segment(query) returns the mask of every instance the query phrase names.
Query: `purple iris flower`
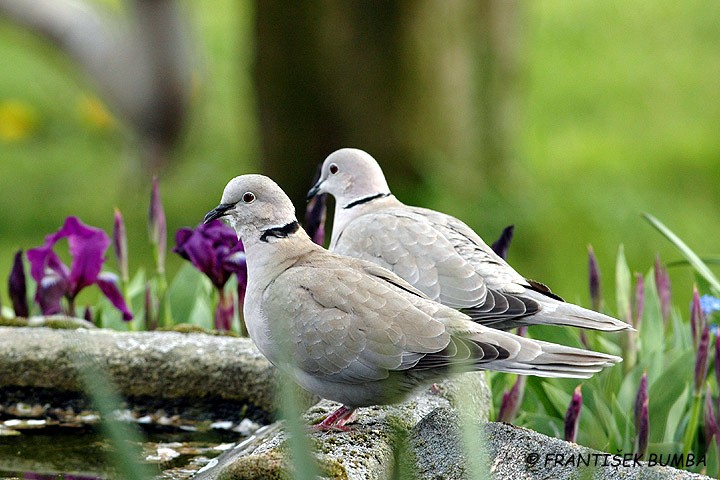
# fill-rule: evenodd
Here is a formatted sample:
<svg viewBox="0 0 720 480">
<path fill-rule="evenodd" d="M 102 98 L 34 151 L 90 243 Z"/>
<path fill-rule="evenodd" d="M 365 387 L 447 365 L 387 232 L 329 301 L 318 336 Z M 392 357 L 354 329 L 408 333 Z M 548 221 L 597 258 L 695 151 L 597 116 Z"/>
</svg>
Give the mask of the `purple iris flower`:
<svg viewBox="0 0 720 480">
<path fill-rule="evenodd" d="M 602 310 L 601 276 L 598 261 L 593 249 L 592 246 L 588 246 L 588 259 L 589 281 L 590 296 L 593 310 L 598 311 Z"/>
<path fill-rule="evenodd" d="M 112 240 L 113 248 L 118 266 L 123 282 L 127 283 L 129 279 L 128 252 L 128 246 L 126 230 L 124 220 L 120 210 L 116 208 L 114 212 L 114 220 Z"/>
<path fill-rule="evenodd" d="M 576 442 L 577 435 L 579 427 L 580 414 L 581 412 L 583 402 L 581 390 L 581 385 L 578 385 L 575 389 L 569 406 L 565 416 L 564 428 L 565 440 L 569 442 Z"/>
<path fill-rule="evenodd" d="M 514 231 L 514 225 L 509 225 L 503 229 L 498 239 L 493 243 L 491 247 L 494 252 L 503 259 L 507 259 L 507 255 L 509 248 L 511 242 L 513 237 Z"/>
<path fill-rule="evenodd" d="M 669 275 L 667 269 L 663 267 L 659 256 L 656 256 L 654 272 L 656 287 L 661 306 L 661 310 L 663 321 L 667 324 L 670 315 L 671 303 L 671 284 Z"/>
<path fill-rule="evenodd" d="M 327 207 L 326 209 L 327 194 L 321 194 L 312 198 L 308 203 L 306 209 L 306 231 L 313 241 L 315 243 L 322 246 L 324 244 L 325 236 L 325 226 Z"/>
<path fill-rule="evenodd" d="M 224 286 L 234 273 L 238 278 L 238 291 L 240 302 L 243 301 L 247 278 L 246 260 L 243 245 L 237 238 L 234 230 L 219 220 L 205 224 L 201 224 L 194 229 L 182 228 L 176 232 L 176 247 L 172 250 L 190 262 L 210 279 L 220 296 L 215 315 L 215 325 L 218 330 L 230 330 L 233 313 L 233 306 L 232 297 L 228 297 L 224 290 Z"/>
<path fill-rule="evenodd" d="M 523 375 L 519 375 L 516 381 L 510 391 L 504 390 L 502 401 L 498 417 L 498 421 L 507 423 L 511 423 L 515 418 L 523 400 L 527 377 Z"/>
<path fill-rule="evenodd" d="M 62 312 L 61 298 L 67 299 L 67 314 L 75 316 L 74 301 L 81 290 L 91 285 L 97 285 L 103 293 L 122 314 L 125 321 L 130 321 L 133 317 L 127 306 L 118 286 L 118 279 L 116 275 L 108 272 L 100 272 L 104 261 L 104 255 L 110 244 L 110 239 L 103 230 L 85 225 L 76 217 L 72 216 L 67 218 L 61 229 L 45 237 L 45 243 L 41 246 L 28 250 L 27 256 L 31 266 L 31 274 L 37 285 L 35 300 L 40 306 L 43 314 L 48 315 Z M 71 266 L 66 266 L 53 250 L 56 243 L 63 238 L 67 238 L 72 259 Z"/>
<path fill-rule="evenodd" d="M 634 408 L 634 418 L 636 433 L 640 431 L 640 427 L 642 414 L 643 405 L 648 402 L 648 383 L 647 370 L 645 370 L 641 378 L 640 382 L 636 396 Z"/>
<path fill-rule="evenodd" d="M 702 301 L 696 286 L 693 286 L 693 295 L 690 307 L 690 322 L 691 332 L 694 348 L 697 350 L 700 340 L 701 331 L 706 322 L 705 317 L 707 309 L 703 308 Z"/>
<path fill-rule="evenodd" d="M 14 311 L 16 317 L 29 317 L 29 309 L 27 300 L 26 285 L 26 278 L 23 261 L 23 253 L 20 249 L 15 255 L 12 269 L 9 277 L 8 286 L 9 294 L 12 301 Z"/>
<path fill-rule="evenodd" d="M 694 371 L 694 386 L 696 395 L 699 395 L 704 384 L 707 375 L 710 339 L 709 325 L 705 324 L 701 331 Z"/>
<path fill-rule="evenodd" d="M 148 215 L 148 223 L 150 243 L 153 247 L 153 251 L 156 263 L 156 269 L 159 274 L 163 275 L 165 271 L 165 256 L 167 240 L 167 224 L 160 194 L 158 176 L 153 176 L 150 204 Z"/>
</svg>

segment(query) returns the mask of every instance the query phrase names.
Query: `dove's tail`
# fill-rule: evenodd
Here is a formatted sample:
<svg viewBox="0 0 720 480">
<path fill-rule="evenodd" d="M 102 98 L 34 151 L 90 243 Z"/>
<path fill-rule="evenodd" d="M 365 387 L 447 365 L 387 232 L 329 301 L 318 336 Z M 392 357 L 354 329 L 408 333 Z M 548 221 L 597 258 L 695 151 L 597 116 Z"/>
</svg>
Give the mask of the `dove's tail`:
<svg viewBox="0 0 720 480">
<path fill-rule="evenodd" d="M 631 325 L 610 316 L 569 303 L 557 301 L 543 296 L 541 293 L 531 292 L 527 292 L 529 297 L 541 304 L 541 311 L 533 316 L 525 318 L 529 325 L 538 324 L 563 325 L 596 330 L 607 331 L 634 330 Z"/>
<path fill-rule="evenodd" d="M 587 378 L 605 368 L 622 361 L 620 357 L 603 353 L 580 349 L 527 338 L 501 331 L 483 327 L 483 332 L 465 338 L 476 344 L 488 345 L 497 350 L 498 354 L 476 358 L 476 367 L 483 369 L 494 370 L 517 374 L 552 377 Z"/>
<path fill-rule="evenodd" d="M 613 317 L 562 301 L 559 297 L 549 296 L 544 293 L 528 289 L 522 295 L 502 293 L 490 290 L 485 302 L 475 307 L 462 308 L 461 311 L 471 317 L 476 323 L 501 330 L 508 330 L 519 326 L 542 325 L 568 326 L 605 331 L 633 330 L 632 326 Z"/>
</svg>

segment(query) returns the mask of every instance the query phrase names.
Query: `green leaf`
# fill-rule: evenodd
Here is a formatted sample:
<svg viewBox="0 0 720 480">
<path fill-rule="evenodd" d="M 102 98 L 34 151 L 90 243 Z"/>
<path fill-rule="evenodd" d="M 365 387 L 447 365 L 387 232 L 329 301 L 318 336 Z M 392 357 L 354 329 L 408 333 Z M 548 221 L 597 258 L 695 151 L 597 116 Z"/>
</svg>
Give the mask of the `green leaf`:
<svg viewBox="0 0 720 480">
<path fill-rule="evenodd" d="M 642 364 L 638 364 L 629 372 L 624 377 L 622 383 L 619 389 L 613 391 L 615 396 L 617 396 L 616 401 L 620 407 L 624 409 L 629 416 L 634 416 L 634 406 L 642 374 L 646 367 Z"/>
<path fill-rule="evenodd" d="M 137 315 L 134 310 L 135 318 L 130 322 L 123 321 L 121 314 L 112 304 L 107 298 L 103 296 L 96 302 L 94 315 L 100 315 L 101 321 L 100 326 L 103 328 L 107 328 L 120 331 L 129 331 L 133 329 L 133 325 L 137 319 Z M 82 313 L 78 312 L 79 316 Z"/>
<path fill-rule="evenodd" d="M 564 413 L 569 403 L 565 403 L 565 406 L 558 409 L 549 396 L 544 388 L 545 384 L 550 384 L 549 380 L 531 376 L 527 380 L 526 388 L 534 394 L 538 403 L 542 405 L 549 416 L 557 418 L 564 418 Z M 569 402 L 570 396 L 567 396 L 567 401 Z"/>
<path fill-rule="evenodd" d="M 648 365 L 650 429 L 650 442 L 665 442 L 679 440 L 675 437 L 680 422 L 685 413 L 690 409 L 687 401 L 688 387 L 692 382 L 693 375 L 694 351 L 687 351 L 680 354 L 667 355 L 673 360 L 667 363 L 659 362 Z"/>
<path fill-rule="evenodd" d="M 686 455 L 691 451 L 693 446 L 696 442 L 696 438 L 698 433 L 698 427 L 700 424 L 700 418 L 702 414 L 703 402 L 703 394 L 695 394 L 692 398 L 691 408 L 688 423 L 687 423 L 683 437 L 683 454 Z"/>
<path fill-rule="evenodd" d="M 199 326 L 208 330 L 215 330 L 214 319 L 214 314 L 209 295 L 207 296 L 201 296 L 197 298 L 189 315 L 186 320 L 186 323 Z"/>
<path fill-rule="evenodd" d="M 631 273 L 627 263 L 624 251 L 624 247 L 621 243 L 619 247 L 616 262 L 616 286 L 617 314 L 620 319 L 627 320 L 631 319 Z"/>
<path fill-rule="evenodd" d="M 698 290 L 701 295 L 706 294 L 717 295 L 718 292 L 714 291 L 710 283 L 697 272 L 695 272 L 694 281 L 697 286 Z"/>
<path fill-rule="evenodd" d="M 572 397 L 572 393 L 567 392 L 548 382 L 544 382 L 543 389 L 554 408 L 554 410 L 560 413 L 560 418 L 564 418 L 565 413 L 570 403 Z"/>
<path fill-rule="evenodd" d="M 523 426 L 543 434 L 551 437 L 562 438 L 564 434 L 563 420 L 549 415 L 535 412 L 524 412 L 522 417 L 523 421 Z"/>
<path fill-rule="evenodd" d="M 135 299 L 137 297 L 141 298 L 141 302 L 144 302 L 145 286 L 146 281 L 146 277 L 145 272 L 143 268 L 139 268 L 135 275 L 133 276 L 127 284 L 125 294 L 127 298 Z"/>
<path fill-rule="evenodd" d="M 680 424 L 688 411 L 688 398 L 690 395 L 690 387 L 688 383 L 672 405 L 667 411 L 665 426 L 665 430 L 663 436 L 663 443 L 675 442 L 677 437 Z M 656 412 L 661 414 L 651 420 L 651 428 L 650 432 L 652 436 L 653 425 L 662 425 L 662 416 L 661 412 Z M 664 404 L 665 408 L 667 408 L 667 404 Z M 662 408 L 662 404 L 658 404 Z M 653 414 L 657 413 L 653 410 Z"/>
<path fill-rule="evenodd" d="M 716 256 L 704 256 L 700 257 L 703 262 L 708 265 L 720 265 L 720 257 Z M 688 260 L 673 260 L 675 261 L 666 262 L 666 266 L 669 268 L 673 267 L 686 266 L 692 266 Z"/>
<path fill-rule="evenodd" d="M 581 348 L 583 348 L 579 335 L 579 329 L 569 328 L 557 328 L 557 326 L 547 325 L 534 325 L 529 330 L 528 337 L 554 343 Z M 590 338 L 595 333 L 591 331 L 588 331 Z"/>
<path fill-rule="evenodd" d="M 622 437 L 621 426 L 617 423 L 612 411 L 612 400 L 603 401 L 591 395 L 585 395 L 583 409 L 581 413 L 581 425 L 588 425 L 584 422 L 598 422 L 597 427 L 591 431 L 595 432 L 590 440 L 596 445 L 603 445 L 602 440 L 612 450 L 617 449 L 622 447 Z M 588 415 L 591 418 L 585 418 L 586 410 L 597 413 Z"/>
<path fill-rule="evenodd" d="M 693 267 L 716 291 L 720 291 L 720 281 L 709 268 L 689 246 L 661 222 L 649 213 L 644 213 L 643 216 L 647 221 L 670 241 L 683 255 Z"/>
<path fill-rule="evenodd" d="M 720 466 L 719 468 L 720 461 L 719 457 L 720 453 L 717 442 L 718 441 L 717 436 L 714 436 L 712 441 L 709 446 L 706 455 L 706 461 L 707 465 L 706 474 L 707 475 L 713 478 L 717 478 L 720 473 Z"/>
<path fill-rule="evenodd" d="M 180 269 L 175 276 L 167 292 L 167 300 L 174 323 L 190 323 L 207 328 L 213 328 L 212 314 L 208 299 L 211 295 L 213 287 L 208 279 L 187 261 Z"/>
<path fill-rule="evenodd" d="M 664 333 L 665 326 L 662 317 L 661 309 L 652 269 L 645 277 L 645 303 L 643 319 L 639 334 L 640 345 L 639 352 L 640 361 L 648 365 L 648 360 L 652 357 L 656 357 L 663 352 L 666 339 Z"/>
<path fill-rule="evenodd" d="M 624 332 L 599 332 L 605 335 L 594 335 L 595 343 L 590 345 L 590 349 L 602 351 L 602 352 L 614 355 L 622 355 L 622 350 L 618 343 L 621 335 L 625 335 L 627 333 L 623 331 Z"/>
<path fill-rule="evenodd" d="M 620 441 L 615 447 L 616 449 L 620 449 L 627 452 L 632 450 L 632 430 L 634 430 L 634 420 L 631 416 L 633 413 L 633 409 L 621 404 L 619 400 L 613 395 L 611 406 L 612 416 L 615 422 L 615 426 L 619 435 Z M 608 451 L 614 451 L 612 448 Z"/>
<path fill-rule="evenodd" d="M 131 329 L 136 331 L 145 330 L 146 326 L 144 317 L 145 313 L 145 293 L 146 277 L 144 269 L 140 268 L 127 284 L 125 294 L 127 301 L 134 316 Z"/>
<path fill-rule="evenodd" d="M 690 326 L 678 315 L 674 312 L 672 312 L 670 318 L 670 323 L 672 326 L 672 334 L 668 335 L 668 339 L 666 341 L 668 346 L 677 351 L 684 351 L 693 349 Z"/>
<path fill-rule="evenodd" d="M 648 444 L 648 453 L 654 453 L 657 455 L 663 454 L 664 455 L 671 455 L 679 453 L 683 445 L 679 442 L 664 442 L 652 443 L 652 442 Z M 648 456 L 644 459 L 647 460 Z M 651 430 L 652 432 L 652 425 Z"/>
</svg>

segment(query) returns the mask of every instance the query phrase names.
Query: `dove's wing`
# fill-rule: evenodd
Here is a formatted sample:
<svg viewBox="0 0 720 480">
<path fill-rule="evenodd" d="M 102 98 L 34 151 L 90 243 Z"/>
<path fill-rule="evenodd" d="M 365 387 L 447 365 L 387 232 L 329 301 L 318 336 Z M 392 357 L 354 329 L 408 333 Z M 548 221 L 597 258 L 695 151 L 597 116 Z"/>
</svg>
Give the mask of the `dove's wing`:
<svg viewBox="0 0 720 480">
<path fill-rule="evenodd" d="M 536 341 L 473 323 L 462 313 L 433 301 L 396 275 L 370 262 L 316 251 L 278 276 L 265 292 L 264 309 L 269 319 L 280 319 L 284 322 L 283 341 L 277 343 L 292 353 L 293 364 L 304 373 L 334 384 L 358 385 L 383 381 L 393 374 L 404 373 L 408 384 L 421 383 L 443 377 L 450 368 L 459 370 L 486 369 L 550 377 L 563 376 L 584 378 L 621 359 L 610 355 Z"/>
<path fill-rule="evenodd" d="M 539 309 L 538 303 L 518 295 L 525 289 L 512 283 L 504 290 L 488 289 L 483 275 L 484 271 L 493 278 L 503 277 L 503 284 L 507 286 L 511 276 L 499 274 L 494 271 L 502 268 L 493 252 L 487 253 L 481 248 L 484 244 L 474 247 L 458 233 L 446 232 L 447 228 L 439 225 L 422 210 L 400 207 L 361 215 L 348 224 L 337 239 L 334 248 L 335 252 L 370 261 L 388 269 L 414 285 L 434 300 L 453 308 L 461 309 L 478 322 L 498 326 L 512 319 L 519 319 L 536 313 Z M 462 255 L 476 247 L 479 252 L 471 252 L 470 261 Z"/>
<path fill-rule="evenodd" d="M 380 380 L 388 377 L 389 371 L 410 369 L 427 353 L 442 351 L 450 340 L 442 323 L 414 306 L 406 296 L 398 293 L 390 284 L 355 269 L 335 266 L 305 265 L 286 270 L 268 289 L 264 299 L 264 309 L 269 319 L 277 318 L 287 322 L 287 337 L 295 365 L 304 372 L 335 382 L 360 383 Z"/>
<path fill-rule="evenodd" d="M 467 225 L 454 217 L 427 209 L 413 207 L 411 210 L 433 224 L 453 246 L 455 251 L 472 265 L 476 272 L 481 275 L 488 285 L 488 291 L 498 294 L 508 301 L 518 300 L 523 302 L 528 314 L 534 315 L 526 318 L 522 315 L 501 317 L 490 321 L 485 320 L 487 304 L 467 311 L 472 318 L 484 324 L 498 328 L 505 329 L 524 324 L 555 324 L 610 331 L 622 330 L 631 328 L 628 324 L 612 317 L 565 302 L 543 284 L 523 277 L 501 258 Z"/>
<path fill-rule="evenodd" d="M 478 234 L 463 222 L 451 216 L 431 210 L 418 207 L 407 207 L 416 217 L 433 226 L 452 246 L 453 250 L 467 262 L 475 272 L 479 274 L 490 288 L 509 293 L 523 293 L 525 289 L 531 286 L 526 279 L 512 268 L 487 245 Z"/>
</svg>

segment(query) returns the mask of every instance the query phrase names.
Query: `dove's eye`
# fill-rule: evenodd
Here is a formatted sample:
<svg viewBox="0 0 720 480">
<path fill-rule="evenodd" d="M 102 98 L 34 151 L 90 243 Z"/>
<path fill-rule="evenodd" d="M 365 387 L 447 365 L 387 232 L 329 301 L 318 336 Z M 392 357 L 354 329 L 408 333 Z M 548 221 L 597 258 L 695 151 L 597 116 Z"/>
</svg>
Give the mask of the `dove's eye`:
<svg viewBox="0 0 720 480">
<path fill-rule="evenodd" d="M 242 198 L 243 202 L 247 204 L 252 203 L 255 199 L 256 198 L 254 194 L 251 192 L 247 192 L 243 194 Z"/>
<path fill-rule="evenodd" d="M 339 169 L 339 168 L 336 164 L 332 163 L 329 167 L 329 172 L 334 175 L 334 174 L 338 173 Z"/>
</svg>

